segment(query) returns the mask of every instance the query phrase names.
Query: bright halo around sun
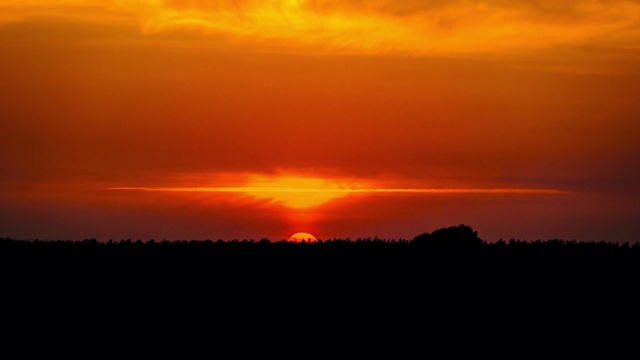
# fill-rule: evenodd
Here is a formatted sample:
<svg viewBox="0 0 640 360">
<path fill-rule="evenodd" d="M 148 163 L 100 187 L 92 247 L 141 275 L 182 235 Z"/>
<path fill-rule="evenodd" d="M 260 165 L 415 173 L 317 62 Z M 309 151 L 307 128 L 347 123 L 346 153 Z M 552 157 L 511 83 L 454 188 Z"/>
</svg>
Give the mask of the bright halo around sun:
<svg viewBox="0 0 640 360">
<path fill-rule="evenodd" d="M 293 242 L 317 242 L 317 238 L 310 234 L 305 232 L 299 232 L 294 234 L 289 237 L 288 241 Z"/>
</svg>

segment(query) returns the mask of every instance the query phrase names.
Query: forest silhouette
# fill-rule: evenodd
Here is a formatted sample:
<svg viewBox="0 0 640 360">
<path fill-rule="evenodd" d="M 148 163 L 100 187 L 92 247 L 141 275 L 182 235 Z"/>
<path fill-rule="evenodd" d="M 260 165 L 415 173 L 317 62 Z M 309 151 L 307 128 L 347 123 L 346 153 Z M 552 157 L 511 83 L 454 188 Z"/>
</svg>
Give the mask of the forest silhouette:
<svg viewBox="0 0 640 360">
<path fill-rule="evenodd" d="M 153 357 L 243 359 L 403 359 L 469 356 L 469 352 L 501 357 L 540 356 L 605 356 L 613 358 L 635 340 L 638 276 L 640 272 L 640 244 L 554 240 L 484 242 L 470 226 L 462 224 L 419 234 L 412 239 L 389 240 L 376 238 L 326 239 L 314 243 L 261 240 L 107 241 L 61 241 L 0 239 L 6 329 L 12 334 L 4 343 L 21 344 L 23 354 L 83 354 L 84 349 L 105 356 Z"/>
</svg>

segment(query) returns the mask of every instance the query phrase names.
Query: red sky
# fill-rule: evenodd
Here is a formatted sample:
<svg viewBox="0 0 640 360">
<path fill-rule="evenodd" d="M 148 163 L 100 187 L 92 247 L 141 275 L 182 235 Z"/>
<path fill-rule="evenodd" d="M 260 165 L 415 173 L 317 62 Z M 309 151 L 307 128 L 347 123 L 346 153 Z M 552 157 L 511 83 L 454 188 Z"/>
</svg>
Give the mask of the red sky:
<svg viewBox="0 0 640 360">
<path fill-rule="evenodd" d="M 640 242 L 640 1 L 600 0 L 561 2 L 546 0 L 496 1 L 286 0 L 114 1 L 108 0 L 0 1 L 0 237 L 55 239 L 285 239 L 295 232 L 308 232 L 319 238 L 348 237 L 411 238 L 420 233 L 463 223 L 473 227 L 483 239 L 570 239 Z"/>
</svg>

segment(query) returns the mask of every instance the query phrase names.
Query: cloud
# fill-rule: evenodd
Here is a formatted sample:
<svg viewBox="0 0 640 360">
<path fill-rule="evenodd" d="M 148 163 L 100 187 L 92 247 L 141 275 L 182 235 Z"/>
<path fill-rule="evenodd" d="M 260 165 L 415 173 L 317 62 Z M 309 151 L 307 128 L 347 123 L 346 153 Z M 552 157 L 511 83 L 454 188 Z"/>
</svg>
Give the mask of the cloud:
<svg viewBox="0 0 640 360">
<path fill-rule="evenodd" d="M 143 34 L 166 34 L 171 33 L 190 34 L 213 43 L 222 38 L 229 42 L 244 45 L 338 53 L 411 55 L 518 54 L 544 51 L 550 54 L 557 50 L 593 48 L 615 51 L 638 52 L 640 46 L 640 0 L 582 0 L 567 2 L 548 0 L 491 1 L 465 0 L 452 1 L 392 0 L 104 0 L 70 0 L 48 1 L 25 0 L 21 1 L 0 1 L 0 25 L 42 18 L 69 19 L 117 26 L 133 21 L 138 23 Z"/>
<path fill-rule="evenodd" d="M 72 19 L 87 21 L 101 21 L 105 18 L 112 18 L 116 9 L 112 0 L 54 0 L 50 1 L 34 0 L 0 0 L 0 24 L 13 23 L 37 18 L 50 17 Z"/>
<path fill-rule="evenodd" d="M 108 190 L 184 193 L 234 194 L 248 196 L 258 199 L 264 199 L 294 209 L 301 209 L 315 207 L 336 199 L 340 199 L 352 194 L 367 195 L 403 195 L 450 194 L 492 194 L 496 195 L 523 194 L 543 195 L 547 194 L 569 194 L 569 192 L 556 189 L 534 188 L 461 188 L 407 187 L 381 187 L 376 185 L 377 181 L 370 179 L 321 178 L 304 176 L 252 174 L 224 174 L 220 176 L 209 174 L 212 179 L 220 179 L 225 178 L 227 182 L 236 177 L 236 181 L 222 186 L 195 186 L 191 184 L 187 186 L 151 187 L 108 187 Z"/>
<path fill-rule="evenodd" d="M 566 2 L 550 0 L 491 1 L 465 0 L 454 1 L 390 0 L 130 0 L 71 0 L 49 1 L 0 1 L 0 23 L 13 22 L 40 16 L 72 17 L 91 21 L 112 16 L 114 21 L 121 21 L 124 14 L 139 21 L 143 34 L 182 32 L 221 36 L 230 41 L 271 46 L 356 53 L 386 53 L 418 55 L 512 53 L 567 47 L 599 46 L 636 51 L 640 48 L 640 0 L 585 0 Z"/>
<path fill-rule="evenodd" d="M 428 1 L 352 0 L 348 1 L 328 0 L 164 0 L 134 2 L 116 1 L 120 6 L 136 12 L 140 17 L 145 32 L 152 33 L 189 29 L 206 34 L 222 34 L 236 39 L 319 46 L 337 50 L 380 53 L 393 52 L 416 54 L 499 52 L 538 49 L 556 46 L 605 43 L 611 46 L 637 48 L 639 37 L 640 3 L 636 1 L 612 0 L 597 0 L 562 2 L 548 0 L 508 1 Z"/>
</svg>

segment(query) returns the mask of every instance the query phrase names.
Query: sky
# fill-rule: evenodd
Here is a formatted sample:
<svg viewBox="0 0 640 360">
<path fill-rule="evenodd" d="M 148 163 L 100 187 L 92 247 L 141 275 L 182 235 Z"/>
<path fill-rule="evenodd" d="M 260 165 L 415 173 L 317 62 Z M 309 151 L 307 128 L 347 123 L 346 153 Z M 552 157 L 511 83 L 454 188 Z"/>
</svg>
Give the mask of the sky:
<svg viewBox="0 0 640 360">
<path fill-rule="evenodd" d="M 506 0 L 488 1 L 400 0 L 57 0 L 0 0 L 0 236 L 22 239 L 119 240 L 285 239 L 300 231 L 322 239 L 372 237 L 404 240 L 439 228 L 463 224 L 473 227 L 489 243 L 500 239 L 640 242 L 640 1 L 634 0 Z"/>
</svg>

